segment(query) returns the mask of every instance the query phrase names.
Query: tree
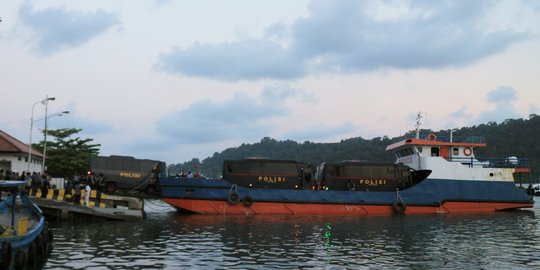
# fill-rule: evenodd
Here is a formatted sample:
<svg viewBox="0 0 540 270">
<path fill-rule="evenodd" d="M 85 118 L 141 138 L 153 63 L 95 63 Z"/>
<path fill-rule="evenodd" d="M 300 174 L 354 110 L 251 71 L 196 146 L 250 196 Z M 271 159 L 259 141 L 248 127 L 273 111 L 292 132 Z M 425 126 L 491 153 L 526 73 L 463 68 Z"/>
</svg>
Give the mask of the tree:
<svg viewBox="0 0 540 270">
<path fill-rule="evenodd" d="M 76 174 L 84 173 L 89 167 L 90 157 L 98 155 L 100 144 L 89 144 L 94 140 L 90 138 L 83 139 L 79 137 L 74 137 L 83 129 L 68 128 L 67 129 L 47 130 L 47 135 L 55 138 L 51 141 L 47 141 L 47 174 L 54 176 L 60 176 L 68 178 Z M 36 146 L 40 149 L 43 148 L 44 141 L 42 141 Z"/>
</svg>

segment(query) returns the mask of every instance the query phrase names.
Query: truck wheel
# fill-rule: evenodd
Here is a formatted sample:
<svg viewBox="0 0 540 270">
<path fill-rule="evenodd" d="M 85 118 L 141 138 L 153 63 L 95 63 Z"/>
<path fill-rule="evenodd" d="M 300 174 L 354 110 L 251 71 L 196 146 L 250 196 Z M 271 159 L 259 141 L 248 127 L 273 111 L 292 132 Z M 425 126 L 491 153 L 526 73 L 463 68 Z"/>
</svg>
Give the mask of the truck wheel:
<svg viewBox="0 0 540 270">
<path fill-rule="evenodd" d="M 113 193 L 115 192 L 117 188 L 115 183 L 110 182 L 106 184 L 106 191 L 109 193 Z"/>
</svg>

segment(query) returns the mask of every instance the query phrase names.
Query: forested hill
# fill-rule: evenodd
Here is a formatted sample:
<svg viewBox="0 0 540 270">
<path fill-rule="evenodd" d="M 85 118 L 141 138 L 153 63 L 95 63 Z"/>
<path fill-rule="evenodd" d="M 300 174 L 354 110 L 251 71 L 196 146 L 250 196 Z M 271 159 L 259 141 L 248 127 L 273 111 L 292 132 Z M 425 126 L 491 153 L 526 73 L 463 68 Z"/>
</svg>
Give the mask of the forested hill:
<svg viewBox="0 0 540 270">
<path fill-rule="evenodd" d="M 364 160 L 386 162 L 394 162 L 394 155 L 385 151 L 386 146 L 408 137 L 413 137 L 412 132 L 400 137 L 390 138 L 386 136 L 369 139 L 364 139 L 360 137 L 348 139 L 335 143 L 316 143 L 307 141 L 300 143 L 290 140 L 280 141 L 267 137 L 263 138 L 260 142 L 252 144 L 243 144 L 239 147 L 227 149 L 203 160 L 195 159 L 185 163 L 168 166 L 171 173 L 182 171 L 186 172 L 193 171 L 198 167 L 203 175 L 210 177 L 217 177 L 221 175 L 223 161 L 229 159 L 240 159 L 248 157 L 261 157 L 275 159 L 284 159 L 301 161 L 316 165 L 325 162 L 331 162 L 347 160 Z M 515 156 L 528 158 L 533 172 L 533 180 L 539 181 L 540 161 L 540 143 L 536 140 L 540 139 L 540 116 L 532 114 L 528 119 L 508 119 L 501 123 L 490 122 L 476 126 L 460 128 L 453 133 L 454 138 L 477 136 L 484 137 L 488 147 L 483 149 L 477 149 L 476 156 L 480 158 L 485 157 L 504 157 Z M 434 133 L 440 138 L 449 136 L 449 130 L 434 131 L 430 130 L 420 130 L 423 135 Z"/>
</svg>

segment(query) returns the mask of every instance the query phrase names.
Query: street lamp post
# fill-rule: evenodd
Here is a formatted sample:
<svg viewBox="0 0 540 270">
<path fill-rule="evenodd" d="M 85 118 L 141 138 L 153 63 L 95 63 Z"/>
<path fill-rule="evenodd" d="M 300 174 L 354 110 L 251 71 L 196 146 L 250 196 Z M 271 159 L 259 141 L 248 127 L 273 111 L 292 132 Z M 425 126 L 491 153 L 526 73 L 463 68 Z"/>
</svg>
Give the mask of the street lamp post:
<svg viewBox="0 0 540 270">
<path fill-rule="evenodd" d="M 36 102 L 32 105 L 32 109 L 30 121 L 30 131 L 28 148 L 28 160 L 27 173 L 31 172 L 30 171 L 30 166 L 32 158 L 32 142 L 33 124 L 34 122 L 33 117 L 35 105 L 39 104 L 37 103 L 41 103 L 44 105 L 48 104 L 49 99 L 50 100 L 54 101 L 55 99 L 54 97 L 50 97 L 46 96 L 46 98 L 40 101 Z"/>
<path fill-rule="evenodd" d="M 45 119 L 44 138 L 43 157 L 42 163 L 41 172 L 42 175 L 45 169 L 46 156 L 47 142 L 47 124 L 48 118 L 55 116 L 60 116 L 64 114 L 68 114 L 69 112 L 70 111 L 65 111 L 47 116 L 47 106 L 46 109 Z"/>
</svg>

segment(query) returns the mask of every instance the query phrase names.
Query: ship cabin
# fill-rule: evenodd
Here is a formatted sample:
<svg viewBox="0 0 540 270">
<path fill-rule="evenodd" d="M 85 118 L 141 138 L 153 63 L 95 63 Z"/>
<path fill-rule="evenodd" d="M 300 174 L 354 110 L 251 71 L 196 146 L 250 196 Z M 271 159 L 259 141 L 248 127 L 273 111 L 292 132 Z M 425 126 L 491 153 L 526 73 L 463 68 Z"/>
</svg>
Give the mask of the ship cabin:
<svg viewBox="0 0 540 270">
<path fill-rule="evenodd" d="M 387 146 L 386 151 L 391 151 L 395 154 L 396 162 L 404 164 L 415 170 L 433 170 L 429 178 L 439 178 L 469 180 L 490 180 L 513 181 L 521 181 L 522 173 L 530 173 L 527 159 L 514 157 L 514 156 L 503 158 L 489 158 L 481 159 L 476 157 L 475 153 L 475 149 L 487 146 L 483 138 L 479 137 L 468 138 L 462 141 L 452 141 L 438 140 L 434 134 L 430 134 L 425 138 L 409 138 Z"/>
<path fill-rule="evenodd" d="M 248 158 L 239 160 L 225 160 L 223 164 L 223 179 L 227 180 L 236 185 L 251 188 L 284 189 L 312 189 L 312 166 L 308 164 L 291 160 L 277 160 L 261 158 Z"/>
<path fill-rule="evenodd" d="M 391 191 L 402 190 L 412 186 L 418 183 L 423 179 L 412 174 L 409 167 L 399 163 L 394 164 L 390 163 L 376 163 L 364 161 L 345 161 L 334 163 L 323 163 L 317 167 L 315 178 L 318 187 L 323 189 L 332 190 L 367 191 Z"/>
</svg>

